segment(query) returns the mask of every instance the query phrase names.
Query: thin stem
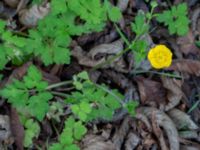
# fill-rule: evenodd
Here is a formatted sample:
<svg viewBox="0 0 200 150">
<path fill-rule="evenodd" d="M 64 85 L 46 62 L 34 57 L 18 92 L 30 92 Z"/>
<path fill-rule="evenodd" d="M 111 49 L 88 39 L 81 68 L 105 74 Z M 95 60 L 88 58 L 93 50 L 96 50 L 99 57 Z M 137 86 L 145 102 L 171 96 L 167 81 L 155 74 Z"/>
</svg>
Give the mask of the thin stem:
<svg viewBox="0 0 200 150">
<path fill-rule="evenodd" d="M 50 85 L 45 89 L 48 90 L 58 87 L 65 85 L 68 85 L 73 83 L 73 81 L 69 80 L 71 81 L 65 81 L 57 83 Z"/>
<path fill-rule="evenodd" d="M 65 94 L 61 92 L 52 91 L 51 93 L 54 95 L 60 96 L 66 98 L 70 95 L 66 94 Z"/>
<path fill-rule="evenodd" d="M 66 91 L 70 91 L 75 89 L 74 85 L 73 87 L 65 88 L 59 88 L 55 90 L 61 92 Z"/>
<path fill-rule="evenodd" d="M 130 42 L 128 40 L 125 36 L 115 22 L 114 25 L 118 33 L 123 40 L 126 44 L 128 46 L 130 46 Z"/>
<path fill-rule="evenodd" d="M 200 100 L 199 100 L 197 101 L 196 101 L 188 111 L 187 113 L 189 114 L 190 113 L 197 108 L 200 103 Z"/>
<path fill-rule="evenodd" d="M 58 138 L 59 138 L 60 134 L 54 123 L 54 121 L 52 121 L 52 125 L 55 131 Z"/>
<path fill-rule="evenodd" d="M 121 104 L 122 105 L 124 105 L 124 103 L 122 99 L 121 99 L 115 94 L 111 91 L 107 89 L 100 85 L 96 84 L 94 84 L 95 86 L 103 90 L 111 95 L 117 99 Z"/>
<path fill-rule="evenodd" d="M 153 71 L 138 71 L 134 72 L 135 75 L 140 74 L 147 73 L 151 73 L 165 76 L 179 79 L 182 79 L 182 77 L 180 76 L 168 73 L 161 72 Z"/>
</svg>

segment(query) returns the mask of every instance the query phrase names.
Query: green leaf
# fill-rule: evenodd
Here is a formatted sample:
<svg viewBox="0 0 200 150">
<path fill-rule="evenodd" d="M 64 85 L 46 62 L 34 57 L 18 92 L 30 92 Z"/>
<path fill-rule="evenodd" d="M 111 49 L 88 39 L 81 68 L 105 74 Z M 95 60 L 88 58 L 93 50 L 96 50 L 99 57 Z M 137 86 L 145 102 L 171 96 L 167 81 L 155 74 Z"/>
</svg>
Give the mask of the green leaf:
<svg viewBox="0 0 200 150">
<path fill-rule="evenodd" d="M 136 33 L 137 37 L 138 36 L 145 34 L 147 31 L 148 33 L 149 27 L 149 26 L 150 25 L 146 24 L 146 18 L 144 12 L 141 11 L 140 10 L 135 18 L 135 21 L 131 24 L 132 30 L 132 31 Z"/>
<path fill-rule="evenodd" d="M 72 111 L 74 114 L 78 114 L 80 110 L 79 106 L 77 105 L 72 105 L 71 107 Z"/>
<path fill-rule="evenodd" d="M 51 146 L 50 146 L 49 150 L 62 150 L 63 148 L 63 147 L 60 143 L 56 143 L 54 144 Z"/>
<path fill-rule="evenodd" d="M 57 14 L 65 13 L 67 10 L 66 0 L 58 0 L 60 1 L 56 0 L 52 0 L 51 3 L 51 8 L 54 15 L 59 15 Z"/>
<path fill-rule="evenodd" d="M 83 122 L 78 121 L 80 122 L 76 122 L 74 126 L 74 137 L 76 140 L 80 140 L 87 131 L 87 130 L 83 124 L 81 123 Z"/>
<path fill-rule="evenodd" d="M 37 138 L 39 135 L 40 131 L 40 127 L 38 123 L 34 121 L 32 120 L 34 119 L 30 119 L 26 121 L 24 127 L 25 125 L 25 131 L 24 146 L 26 147 L 30 147 L 33 143 L 33 138 Z"/>
<path fill-rule="evenodd" d="M 5 30 L 6 22 L 2 20 L 0 20 L 0 33 L 1 33 Z"/>
<path fill-rule="evenodd" d="M 85 71 L 82 72 L 77 75 L 78 78 L 86 80 L 89 80 L 89 76 L 87 72 Z"/>
<path fill-rule="evenodd" d="M 92 110 L 90 104 L 85 102 L 81 102 L 80 105 L 81 112 L 82 111 L 86 113 L 90 113 Z"/>
<path fill-rule="evenodd" d="M 48 102 L 51 98 L 52 99 L 53 96 L 49 93 L 47 92 L 43 92 L 45 93 L 39 93 L 39 95 L 30 97 L 28 107 L 30 111 L 30 113 L 34 116 L 40 121 L 42 121 L 44 117 L 48 111 L 49 110 L 49 106 Z M 35 109 L 36 108 L 38 109 Z"/>
<path fill-rule="evenodd" d="M 120 9 L 117 7 L 113 7 L 109 10 L 111 11 L 108 11 L 108 15 L 110 20 L 113 22 L 117 22 L 121 19 L 122 15 Z"/>
<path fill-rule="evenodd" d="M 130 115 L 134 117 L 136 113 L 135 111 L 137 106 L 138 106 L 138 103 L 134 101 L 128 101 L 130 102 L 126 103 L 125 107 Z"/>
<path fill-rule="evenodd" d="M 80 150 L 80 149 L 77 145 L 73 144 L 70 145 L 65 147 L 64 150 Z"/>
<path fill-rule="evenodd" d="M 19 110 L 23 108 L 24 109 L 28 109 L 30 114 L 40 120 L 41 122 L 48 111 L 49 107 L 48 101 L 53 97 L 51 93 L 44 90 L 47 87 L 48 83 L 44 81 L 42 81 L 42 76 L 38 69 L 34 66 L 33 65 L 28 68 L 26 77 L 24 76 L 22 81 L 15 80 L 10 84 L 6 85 L 5 88 L 0 91 L 0 95 L 8 100 L 9 104 L 10 103 Z M 36 94 L 34 95 L 31 94 L 33 93 L 28 90 L 31 90 Z"/>
<path fill-rule="evenodd" d="M 187 7 L 186 3 L 182 3 L 180 4 L 172 7 L 171 10 L 164 11 L 163 13 L 159 14 L 157 14 L 157 21 L 163 23 L 164 23 L 165 26 L 168 26 L 169 33 L 172 34 L 178 34 L 178 35 L 182 36 L 187 34 L 189 29 L 189 20 L 187 16 Z"/>
</svg>

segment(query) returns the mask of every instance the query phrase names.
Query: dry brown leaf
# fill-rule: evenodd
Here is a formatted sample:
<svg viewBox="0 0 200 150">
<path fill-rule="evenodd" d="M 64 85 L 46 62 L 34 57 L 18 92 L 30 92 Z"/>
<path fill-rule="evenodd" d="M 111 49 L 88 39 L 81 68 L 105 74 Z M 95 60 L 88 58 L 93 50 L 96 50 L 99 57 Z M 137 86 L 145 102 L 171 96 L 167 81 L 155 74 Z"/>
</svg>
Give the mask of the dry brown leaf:
<svg viewBox="0 0 200 150">
<path fill-rule="evenodd" d="M 199 150 L 199 147 L 192 146 L 186 145 L 181 145 L 180 149 L 183 150 Z"/>
<path fill-rule="evenodd" d="M 82 141 L 83 143 L 83 148 L 81 149 L 86 150 L 116 150 L 114 146 L 114 144 L 109 141 L 105 141 L 105 139 L 101 136 L 94 135 L 92 134 L 88 134 L 90 135 L 86 135 Z"/>
<path fill-rule="evenodd" d="M 128 132 L 130 128 L 130 127 L 129 123 L 130 119 L 129 117 L 126 117 L 122 123 L 119 129 L 117 130 L 116 131 L 116 132 L 112 139 L 113 143 L 114 144 L 116 149 L 114 150 L 121 150 L 122 145 Z"/>
<path fill-rule="evenodd" d="M 21 0 L 4 0 L 5 3 L 9 6 L 13 8 L 16 8 L 18 4 L 20 1 Z"/>
<path fill-rule="evenodd" d="M 44 6 L 40 5 L 39 7 L 39 5 L 35 5 L 28 9 L 24 9 L 19 12 L 19 19 L 20 23 L 26 26 L 27 27 L 32 27 L 36 26 L 38 21 L 43 18 L 49 13 L 50 9 L 50 4 L 48 3 Z"/>
<path fill-rule="evenodd" d="M 165 70 L 170 70 L 177 71 L 190 74 L 193 75 L 200 76 L 200 61 L 194 60 L 184 59 L 180 59 L 178 60 L 174 60 L 171 66 Z"/>
<path fill-rule="evenodd" d="M 89 67 L 93 67 L 103 63 L 109 59 L 116 55 L 121 51 L 123 50 L 123 44 L 122 40 L 118 40 L 108 44 L 103 44 L 96 46 L 89 51 L 88 53 L 85 51 L 79 46 L 75 45 L 72 51 L 72 54 L 78 61 L 80 65 L 88 66 Z M 128 72 L 127 66 L 125 60 L 121 57 L 116 59 L 111 63 L 112 64 L 102 66 L 102 68 L 107 68 L 111 67 L 120 72 Z"/>
<path fill-rule="evenodd" d="M 167 112 L 168 114 L 175 124 L 177 128 L 177 129 L 181 130 L 182 129 L 187 129 L 194 130 L 198 129 L 198 127 L 192 120 L 189 115 L 186 114 L 186 113 L 174 108 Z"/>
<path fill-rule="evenodd" d="M 140 142 L 141 139 L 134 133 L 132 132 L 130 132 L 127 137 L 127 139 L 125 143 L 125 150 L 134 150 Z"/>
<path fill-rule="evenodd" d="M 177 43 L 179 46 L 180 51 L 184 53 L 185 54 L 193 53 L 194 54 L 200 54 L 200 49 L 196 47 L 195 42 L 194 36 L 192 32 L 193 31 L 189 31 L 187 35 L 186 36 L 182 36 L 177 38 Z"/>
<path fill-rule="evenodd" d="M 151 132 L 152 131 L 152 127 L 147 117 L 148 116 L 146 116 L 143 114 L 138 112 L 135 116 L 135 118 L 143 122 L 147 128 L 149 132 L 150 131 Z"/>
<path fill-rule="evenodd" d="M 165 140 L 163 133 L 163 132 L 159 126 L 156 120 L 155 116 L 155 112 L 153 112 L 152 115 L 152 120 L 151 118 L 152 122 L 152 128 L 154 133 L 159 141 L 161 150 L 168 150 Z"/>
<path fill-rule="evenodd" d="M 197 132 L 197 131 L 186 130 L 184 131 L 179 131 L 179 137 L 186 139 L 194 139 L 198 141 L 199 136 Z"/>
<path fill-rule="evenodd" d="M 144 77 L 138 77 L 135 79 L 138 85 L 139 89 L 140 96 L 142 104 L 148 104 L 148 105 L 157 107 L 158 106 L 164 105 L 166 101 L 165 90 L 161 84 L 160 82 L 155 81 L 148 79 L 142 78 Z"/>
<path fill-rule="evenodd" d="M 173 108 L 179 104 L 181 100 L 182 96 L 183 98 L 183 93 L 181 89 L 182 82 L 179 80 L 174 79 L 170 78 L 163 77 L 162 79 L 161 77 L 163 85 L 168 91 L 167 93 L 168 105 L 167 103 L 164 107 L 164 110 L 168 111 L 169 110 Z"/>
<path fill-rule="evenodd" d="M 118 0 L 117 5 L 117 6 L 122 12 L 126 11 L 129 3 L 129 0 Z"/>
<path fill-rule="evenodd" d="M 161 126 L 167 135 L 170 147 L 170 150 L 179 150 L 179 146 L 180 146 L 179 144 L 178 133 L 176 128 L 172 120 L 163 112 L 155 108 L 151 107 L 141 107 L 137 109 L 137 112 L 141 113 L 145 115 L 150 119 L 151 119 L 153 111 L 155 114 L 155 119 L 159 126 Z"/>
<path fill-rule="evenodd" d="M 12 139 L 12 135 L 10 125 L 10 120 L 9 116 L 5 115 L 0 115 L 0 143 L 3 142 L 9 145 L 10 144 L 12 144 L 13 140 L 10 139 Z"/>
<path fill-rule="evenodd" d="M 20 122 L 18 114 L 15 108 L 11 108 L 11 112 L 10 116 L 11 122 L 11 130 L 14 137 L 15 143 L 18 149 L 18 150 L 22 150 L 24 149 L 23 146 L 24 134 L 24 130 L 23 126 Z"/>
</svg>

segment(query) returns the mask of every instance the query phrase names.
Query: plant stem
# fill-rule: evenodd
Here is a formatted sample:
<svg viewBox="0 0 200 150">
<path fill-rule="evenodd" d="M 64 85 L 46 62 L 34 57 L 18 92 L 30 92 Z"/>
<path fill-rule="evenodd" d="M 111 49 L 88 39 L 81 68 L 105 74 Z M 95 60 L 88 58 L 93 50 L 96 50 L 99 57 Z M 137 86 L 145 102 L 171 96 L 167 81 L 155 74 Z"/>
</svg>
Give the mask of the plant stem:
<svg viewBox="0 0 200 150">
<path fill-rule="evenodd" d="M 73 83 L 73 81 L 71 80 L 69 81 L 65 81 L 57 83 L 50 85 L 45 89 L 48 90 L 58 87 L 65 85 L 68 85 Z"/>
<path fill-rule="evenodd" d="M 180 76 L 168 73 L 161 72 L 153 71 L 137 71 L 132 74 L 138 75 L 136 74 L 150 73 L 161 75 L 174 78 L 181 79 L 183 78 Z"/>
<path fill-rule="evenodd" d="M 94 84 L 95 86 L 103 90 L 111 95 L 117 99 L 121 104 L 123 107 L 124 103 L 122 99 L 121 99 L 114 93 L 108 89 L 107 89 L 104 87 L 100 85 L 96 84 Z"/>
<path fill-rule="evenodd" d="M 61 92 L 52 91 L 51 93 L 54 95 L 60 96 L 66 98 L 70 95 L 66 94 L 65 94 Z"/>
<path fill-rule="evenodd" d="M 115 22 L 114 25 L 118 33 L 123 40 L 126 44 L 128 46 L 130 46 L 131 45 L 127 38 L 125 36 Z"/>
</svg>

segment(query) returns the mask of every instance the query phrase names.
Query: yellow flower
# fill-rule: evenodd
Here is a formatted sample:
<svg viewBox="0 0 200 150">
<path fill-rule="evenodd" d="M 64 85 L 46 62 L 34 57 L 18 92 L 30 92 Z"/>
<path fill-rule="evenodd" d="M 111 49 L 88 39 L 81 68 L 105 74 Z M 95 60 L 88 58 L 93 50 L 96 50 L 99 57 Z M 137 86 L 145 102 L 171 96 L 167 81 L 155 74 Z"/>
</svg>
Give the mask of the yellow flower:
<svg viewBox="0 0 200 150">
<path fill-rule="evenodd" d="M 164 45 L 158 45 L 153 48 L 151 49 L 150 50 L 148 54 L 148 59 L 153 67 L 157 69 L 165 68 L 170 66 L 172 62 L 172 52 Z"/>
</svg>

